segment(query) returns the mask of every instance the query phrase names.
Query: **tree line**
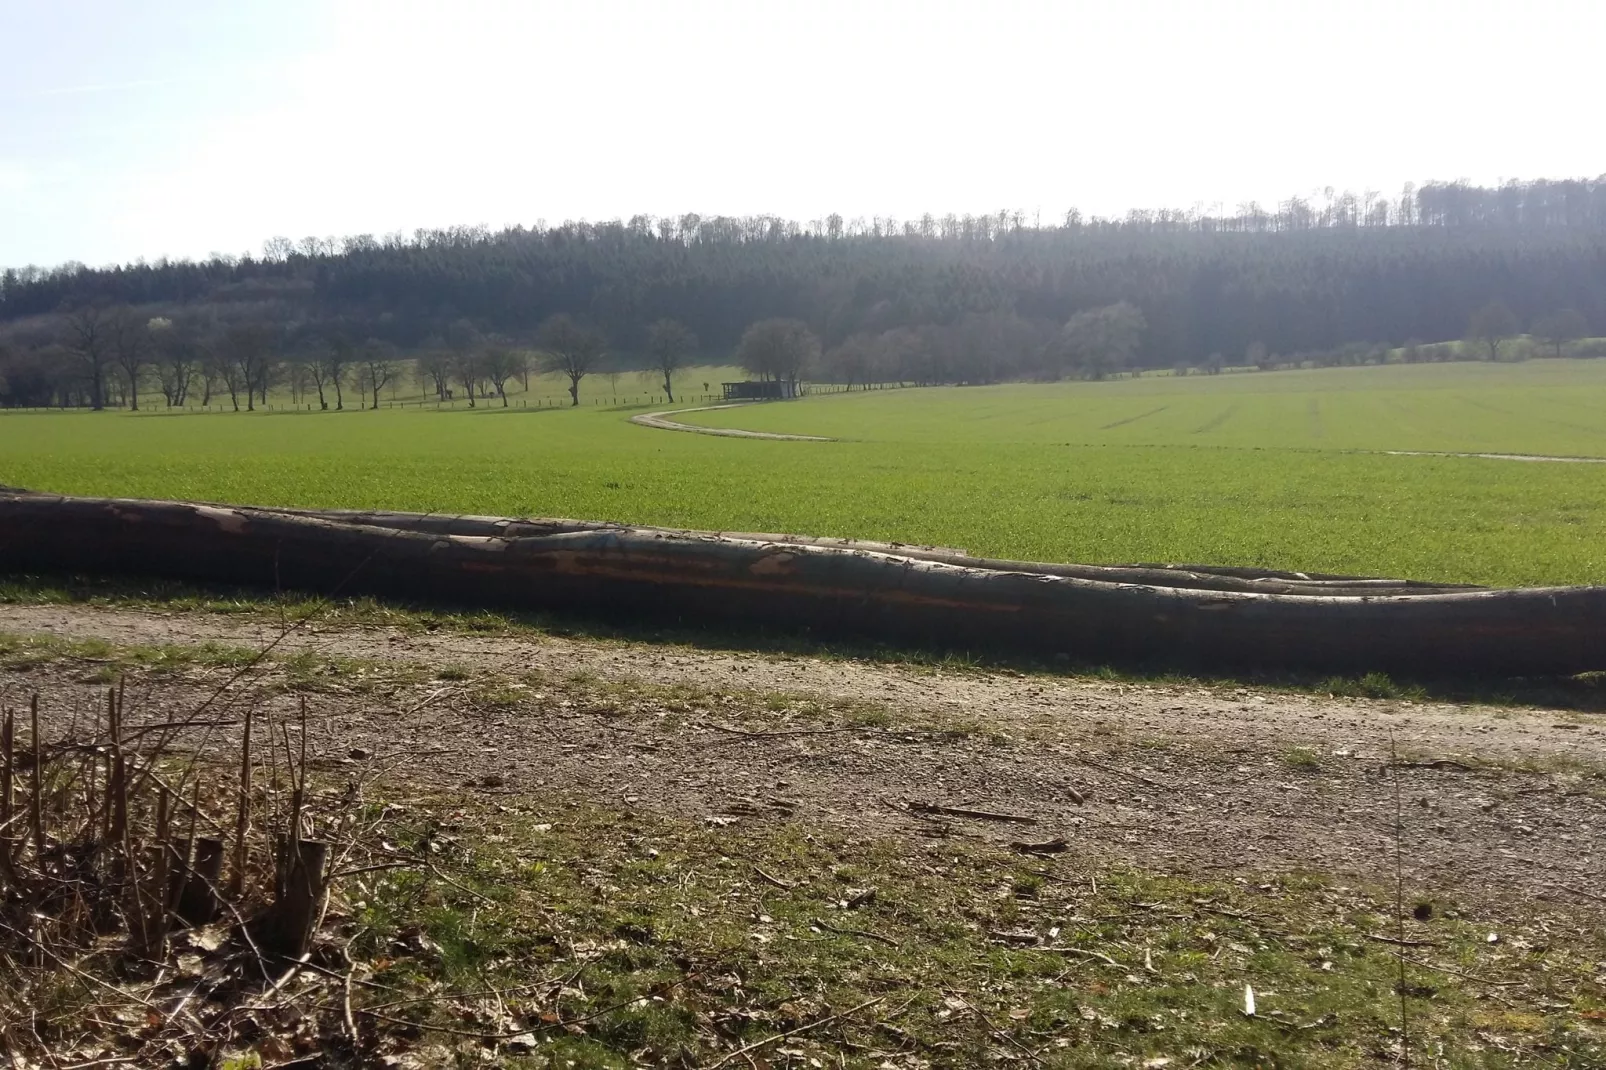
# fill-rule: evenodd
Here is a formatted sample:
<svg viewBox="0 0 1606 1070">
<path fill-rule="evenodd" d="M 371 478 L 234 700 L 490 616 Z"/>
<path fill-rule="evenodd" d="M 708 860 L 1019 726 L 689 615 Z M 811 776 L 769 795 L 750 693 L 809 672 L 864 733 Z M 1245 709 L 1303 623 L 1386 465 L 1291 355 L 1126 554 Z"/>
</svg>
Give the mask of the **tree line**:
<svg viewBox="0 0 1606 1070">
<path fill-rule="evenodd" d="M 509 405 L 508 386 L 518 380 L 527 392 L 533 372 L 565 378 L 571 406 L 579 406 L 582 382 L 594 373 L 618 374 L 619 366 L 609 361 L 608 339 L 600 330 L 562 312 L 549 317 L 527 341 L 484 331 L 472 321 L 459 318 L 407 355 L 387 341 L 307 322 L 278 323 L 260 316 L 228 323 L 203 315 L 151 315 L 130 305 L 85 305 L 66 314 L 44 343 L 28 349 L 0 347 L 0 406 L 140 409 L 143 390 L 147 409 L 154 391 L 165 407 L 229 405 L 236 411 L 255 411 L 275 391 L 288 392 L 291 405 L 337 410 L 380 407 L 382 391 L 410 375 L 419 390 L 440 400 Z M 774 319 L 753 324 L 743 335 L 736 357 L 754 377 L 798 382 L 809 372 L 821 372 L 819 339 L 801 321 Z M 647 367 L 640 369 L 673 403 L 677 376 L 697 358 L 699 341 L 683 323 L 667 318 L 654 322 L 648 330 Z"/>
<path fill-rule="evenodd" d="M 130 404 L 141 390 L 261 401 L 266 376 L 296 374 L 342 407 L 346 388 L 371 399 L 381 366 L 413 361 L 436 393 L 481 394 L 462 373 L 503 399 L 520 361 L 570 376 L 571 400 L 597 367 L 731 360 L 755 324 L 783 320 L 797 345 L 771 346 L 756 375 L 796 376 L 775 353 L 803 352 L 801 368 L 842 381 L 971 382 L 1109 374 L 1118 369 L 1351 361 L 1355 354 L 1467 336 L 1474 316 L 1494 303 L 1537 336 L 1564 316 L 1562 334 L 1583 337 L 1606 328 L 1606 180 L 1475 185 L 1435 182 L 1394 195 L 1334 193 L 1262 207 L 1132 212 L 1119 219 L 1085 218 L 1075 211 L 1048 223 L 1020 213 L 799 223 L 766 216 L 653 218 L 493 230 L 463 227 L 378 237 L 271 239 L 259 255 L 91 267 L 17 268 L 0 273 L 0 404 L 45 396 L 105 405 L 109 390 Z M 190 352 L 193 382 L 178 373 L 178 352 Z M 152 378 L 134 383 L 125 364 Z"/>
</svg>

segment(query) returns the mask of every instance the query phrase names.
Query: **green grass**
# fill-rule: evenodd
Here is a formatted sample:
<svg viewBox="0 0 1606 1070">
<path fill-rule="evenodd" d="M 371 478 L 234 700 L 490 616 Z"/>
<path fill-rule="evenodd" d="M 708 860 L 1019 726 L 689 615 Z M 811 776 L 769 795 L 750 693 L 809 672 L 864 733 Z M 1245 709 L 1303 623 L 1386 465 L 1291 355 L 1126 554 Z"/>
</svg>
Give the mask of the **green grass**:
<svg viewBox="0 0 1606 1070">
<path fill-rule="evenodd" d="M 1337 451 L 1394 450 L 1519 453 L 1606 458 L 1606 361 L 1538 360 L 1517 364 L 1467 363 L 1302 370 L 1177 378 L 1158 375 L 1104 382 L 875 392 L 808 399 L 799 404 L 701 412 L 685 418 L 691 423 L 884 442 L 950 443 L 956 439 L 989 444 L 1022 443 L 1069 446 L 1154 446 Z"/>
<path fill-rule="evenodd" d="M 79 683 L 111 684 L 130 674 L 193 679 L 216 682 L 252 674 L 280 689 L 300 692 L 391 693 L 400 687 L 429 678 L 424 668 L 402 663 L 343 657 L 309 649 L 291 653 L 265 654 L 259 649 L 213 642 L 123 645 L 97 639 L 71 639 L 45 634 L 16 634 L 0 630 L 0 671 L 25 673 L 53 663 L 80 667 Z"/>
<path fill-rule="evenodd" d="M 650 430 L 627 424 L 628 412 L 608 408 L 229 415 L 23 414 L 0 417 L 0 483 L 78 494 L 197 498 L 261 504 L 562 516 L 728 530 L 782 531 L 938 543 L 996 556 L 1098 562 L 1159 561 L 1251 565 L 1508 585 L 1606 583 L 1606 465 L 1535 463 L 1355 452 L 1387 449 L 1606 455 L 1606 361 L 1535 361 L 1514 365 L 1446 364 L 1032 386 L 891 391 L 832 396 L 690 417 L 758 429 L 799 431 L 846 438 L 828 443 L 737 440 Z"/>
<path fill-rule="evenodd" d="M 1393 1064 L 1399 1045 L 1398 958 L 1377 936 L 1397 930 L 1392 894 L 1309 873 L 1203 879 L 1014 854 L 964 838 L 919 842 L 785 824 L 699 825 L 546 796 L 490 808 L 461 796 L 411 804 L 415 811 L 453 814 L 431 836 L 454 884 L 405 871 L 360 878 L 342 891 L 353 923 L 351 955 L 378 965 L 373 981 L 391 988 L 358 991 L 357 1010 L 423 988 L 434 997 L 390 1013 L 420 1025 L 425 1044 L 472 1019 L 473 1001 L 452 993 L 567 978 L 515 1003 L 534 1028 L 530 1066 L 710 1065 L 731 1051 L 880 998 L 860 1013 L 796 1035 L 771 1051 L 772 1065 L 875 1067 L 901 1051 L 913 1066 L 956 1067 L 1008 1062 L 1047 1066 L 1356 1066 Z M 1520 1065 L 1531 1059 L 1584 1067 L 1602 1055 L 1601 998 L 1593 981 L 1601 937 L 1527 903 L 1469 905 L 1435 900 L 1421 922 L 1408 919 L 1419 899 L 1406 899 L 1407 935 L 1426 949 L 1408 953 L 1406 992 L 1413 1061 L 1459 1067 Z M 1243 1014 L 1245 985 L 1256 990 L 1256 1015 Z M 876 894 L 852 910 L 841 905 L 868 887 Z"/>
</svg>

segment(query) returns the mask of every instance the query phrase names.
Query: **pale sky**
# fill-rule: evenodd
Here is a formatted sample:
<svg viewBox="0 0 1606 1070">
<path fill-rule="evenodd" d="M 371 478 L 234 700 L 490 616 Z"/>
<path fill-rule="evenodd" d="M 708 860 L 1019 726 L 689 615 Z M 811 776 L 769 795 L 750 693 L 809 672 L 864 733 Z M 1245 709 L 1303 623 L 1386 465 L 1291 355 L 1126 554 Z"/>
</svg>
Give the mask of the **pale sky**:
<svg viewBox="0 0 1606 1070">
<path fill-rule="evenodd" d="M 798 219 L 1018 209 L 1056 219 L 1073 205 L 1089 213 L 1276 200 L 1329 185 L 1396 194 L 1406 180 L 1592 177 L 1606 171 L 1600 133 L 1604 0 L 1404 0 L 1319 4 L 1298 0 L 1107 0 L 1103 3 L 680 0 L 658 3 L 459 0 L 0 0 L 0 266 L 259 252 L 263 239 L 652 214 L 775 214 Z"/>
</svg>

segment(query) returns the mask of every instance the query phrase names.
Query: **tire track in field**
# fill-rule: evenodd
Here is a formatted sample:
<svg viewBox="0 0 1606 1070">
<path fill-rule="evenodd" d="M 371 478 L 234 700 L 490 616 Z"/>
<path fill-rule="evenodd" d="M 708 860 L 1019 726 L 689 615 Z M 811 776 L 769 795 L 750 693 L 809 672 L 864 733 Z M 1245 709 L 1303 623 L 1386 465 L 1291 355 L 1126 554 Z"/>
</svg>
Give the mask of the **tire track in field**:
<svg viewBox="0 0 1606 1070">
<path fill-rule="evenodd" d="M 1230 420 L 1239 408 L 1238 403 L 1233 403 L 1205 423 L 1194 429 L 1191 433 L 1196 434 L 1206 433 L 1215 430 Z"/>
<path fill-rule="evenodd" d="M 1163 405 L 1148 411 L 1103 425 L 1098 429 L 1107 430 L 1130 424 L 1165 411 L 1169 406 Z"/>
<path fill-rule="evenodd" d="M 1549 416 L 1536 416 L 1537 422 L 1573 431 L 1581 431 L 1592 435 L 1600 433 L 1601 427 L 1594 425 L 1586 425 L 1559 419 Z M 1462 395 L 1456 395 L 1456 399 L 1474 407 L 1515 418 L 1520 418 L 1516 412 L 1480 400 L 1476 400 Z M 1474 456 L 1508 456 L 1506 455 L 1488 455 L 1478 454 Z M 1567 460 L 1571 458 L 1543 458 Z M 1528 455 L 1510 455 L 1526 457 Z"/>
</svg>

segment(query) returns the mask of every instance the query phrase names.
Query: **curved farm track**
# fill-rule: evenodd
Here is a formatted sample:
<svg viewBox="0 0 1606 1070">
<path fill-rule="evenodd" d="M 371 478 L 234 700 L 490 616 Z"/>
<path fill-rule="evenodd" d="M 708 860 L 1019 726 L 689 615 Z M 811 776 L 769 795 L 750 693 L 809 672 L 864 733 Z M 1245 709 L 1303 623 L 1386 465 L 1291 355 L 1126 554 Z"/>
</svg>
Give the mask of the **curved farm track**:
<svg viewBox="0 0 1606 1070">
<path fill-rule="evenodd" d="M 1504 460 L 1525 462 L 1606 464 L 1606 458 L 1593 457 L 1541 455 L 1502 453 L 1490 453 L 1390 450 L 1381 452 L 1394 456 L 1422 456 Z"/>
<path fill-rule="evenodd" d="M 743 407 L 753 402 L 741 402 L 684 409 L 659 411 L 630 417 L 629 422 L 654 429 L 688 432 L 715 436 L 773 440 L 826 442 L 837 440 L 826 437 L 806 435 L 763 432 L 738 429 L 709 427 L 682 423 L 669 418 L 676 414 Z"/>
<path fill-rule="evenodd" d="M 291 717 L 301 696 L 286 683 L 295 662 L 327 664 L 308 699 L 317 756 L 336 764 L 362 752 L 391 756 L 394 775 L 427 789 L 479 786 L 498 795 L 563 791 L 683 817 L 753 824 L 789 822 L 919 839 L 939 833 L 1001 842 L 1065 837 L 1080 860 L 1182 872 L 1321 870 L 1385 884 L 1393 879 L 1394 774 L 1404 795 L 1406 876 L 1421 887 L 1469 896 L 1569 897 L 1574 889 L 1599 890 L 1606 856 L 1606 717 L 1538 709 L 1332 698 L 1222 686 L 1135 684 L 1000 671 L 944 670 L 869 662 L 513 633 L 495 635 L 315 624 L 284 639 L 264 672 L 229 686 L 217 715 L 232 718 L 248 704 Z M 63 721 L 101 701 L 110 650 L 259 648 L 280 634 L 275 622 L 259 617 L 70 606 L 0 606 L 0 699 L 39 689 L 45 717 Z M 198 664 L 182 671 L 128 670 L 143 720 L 166 720 L 193 708 L 232 673 Z M 910 813 L 908 800 L 1022 816 L 1030 827 L 977 818 Z M 1390 775 L 1391 748 L 1405 765 Z"/>
</svg>

